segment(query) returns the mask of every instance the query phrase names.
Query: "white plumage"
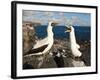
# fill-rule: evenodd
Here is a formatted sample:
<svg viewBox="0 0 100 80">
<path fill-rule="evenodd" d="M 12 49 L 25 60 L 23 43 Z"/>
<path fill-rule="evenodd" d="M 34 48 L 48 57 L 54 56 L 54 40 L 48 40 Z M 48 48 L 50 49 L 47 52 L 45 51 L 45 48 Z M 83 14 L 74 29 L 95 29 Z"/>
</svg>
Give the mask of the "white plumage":
<svg viewBox="0 0 100 80">
<path fill-rule="evenodd" d="M 47 43 L 48 45 L 46 49 L 42 52 L 44 54 L 49 51 L 52 47 L 54 41 L 53 36 L 54 35 L 52 30 L 53 26 L 51 26 L 52 22 L 49 22 L 49 24 L 47 30 L 47 40 L 43 43 Z"/>
<path fill-rule="evenodd" d="M 32 49 L 33 50 L 29 51 L 29 54 L 25 56 L 39 55 L 46 54 L 48 51 L 49 53 L 49 49 L 50 50 L 52 46 L 54 41 L 53 38 L 53 34 L 52 27 L 53 29 L 52 23 L 54 23 L 50 21 L 47 28 L 47 37 L 41 40 L 36 41 L 36 42 L 35 46 L 34 44 Z"/>
<path fill-rule="evenodd" d="M 74 28 L 73 26 L 68 26 L 70 27 L 65 26 L 69 29 L 65 32 L 71 32 L 69 33 L 70 43 L 72 54 L 76 57 L 80 57 L 82 54 L 79 50 L 80 47 L 79 44 L 76 43 L 76 40 Z"/>
</svg>

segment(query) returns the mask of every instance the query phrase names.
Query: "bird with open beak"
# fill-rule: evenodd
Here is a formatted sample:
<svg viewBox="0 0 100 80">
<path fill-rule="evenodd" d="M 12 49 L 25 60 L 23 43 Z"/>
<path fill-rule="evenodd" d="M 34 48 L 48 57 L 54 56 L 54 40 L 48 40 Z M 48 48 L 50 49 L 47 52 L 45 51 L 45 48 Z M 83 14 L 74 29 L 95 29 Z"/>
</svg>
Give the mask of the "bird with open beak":
<svg viewBox="0 0 100 80">
<path fill-rule="evenodd" d="M 72 54 L 74 57 L 80 57 L 82 54 L 79 50 L 80 47 L 79 44 L 77 44 L 76 40 L 75 31 L 74 27 L 70 25 L 71 26 L 66 26 L 67 28 L 68 29 L 64 32 L 69 32 L 70 45 Z"/>
<path fill-rule="evenodd" d="M 64 32 L 71 32 L 71 26 L 65 27 L 68 29 Z"/>
</svg>

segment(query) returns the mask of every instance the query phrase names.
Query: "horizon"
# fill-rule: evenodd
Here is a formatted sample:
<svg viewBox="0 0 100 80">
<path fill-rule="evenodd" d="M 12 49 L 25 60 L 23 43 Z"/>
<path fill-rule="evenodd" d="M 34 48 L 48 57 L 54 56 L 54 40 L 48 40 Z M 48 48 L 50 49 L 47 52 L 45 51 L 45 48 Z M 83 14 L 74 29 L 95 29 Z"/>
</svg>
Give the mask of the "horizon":
<svg viewBox="0 0 100 80">
<path fill-rule="evenodd" d="M 40 26 L 49 26 L 47 24 L 43 24 L 41 25 L 37 25 Z M 81 27 L 78 25 L 71 25 L 74 27 Z M 64 25 L 57 25 L 58 27 L 61 26 L 66 26 Z M 80 26 L 83 27 L 92 27 L 90 26 Z"/>
</svg>

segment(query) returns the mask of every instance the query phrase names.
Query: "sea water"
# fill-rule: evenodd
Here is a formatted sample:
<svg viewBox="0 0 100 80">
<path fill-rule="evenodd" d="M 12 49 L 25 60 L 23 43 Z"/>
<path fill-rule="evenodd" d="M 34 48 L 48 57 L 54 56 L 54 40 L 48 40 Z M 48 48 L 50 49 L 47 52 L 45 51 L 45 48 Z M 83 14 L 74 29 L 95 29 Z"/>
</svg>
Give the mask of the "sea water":
<svg viewBox="0 0 100 80">
<path fill-rule="evenodd" d="M 89 26 L 73 26 L 75 30 L 75 36 L 77 40 L 90 40 L 91 36 L 91 27 Z M 65 33 L 66 27 L 64 26 L 57 26 L 53 27 L 54 38 L 57 39 L 68 39 L 69 37 L 69 33 L 67 33 L 69 32 Z M 47 36 L 47 26 L 46 25 L 43 25 L 35 27 L 36 35 L 39 39 L 43 38 Z"/>
</svg>

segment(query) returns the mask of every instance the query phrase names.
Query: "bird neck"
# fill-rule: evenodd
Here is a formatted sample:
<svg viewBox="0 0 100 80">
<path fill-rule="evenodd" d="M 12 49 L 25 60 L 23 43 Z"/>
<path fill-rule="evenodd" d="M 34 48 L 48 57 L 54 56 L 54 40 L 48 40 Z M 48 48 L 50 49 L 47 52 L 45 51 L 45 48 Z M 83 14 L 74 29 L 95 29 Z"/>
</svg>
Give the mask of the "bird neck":
<svg viewBox="0 0 100 80">
<path fill-rule="evenodd" d="M 53 37 L 53 35 L 52 26 L 49 25 L 47 31 L 47 33 L 48 37 L 54 38 Z"/>
<path fill-rule="evenodd" d="M 71 45 L 74 44 L 76 44 L 75 32 L 73 29 L 70 33 L 70 39 Z"/>
</svg>

